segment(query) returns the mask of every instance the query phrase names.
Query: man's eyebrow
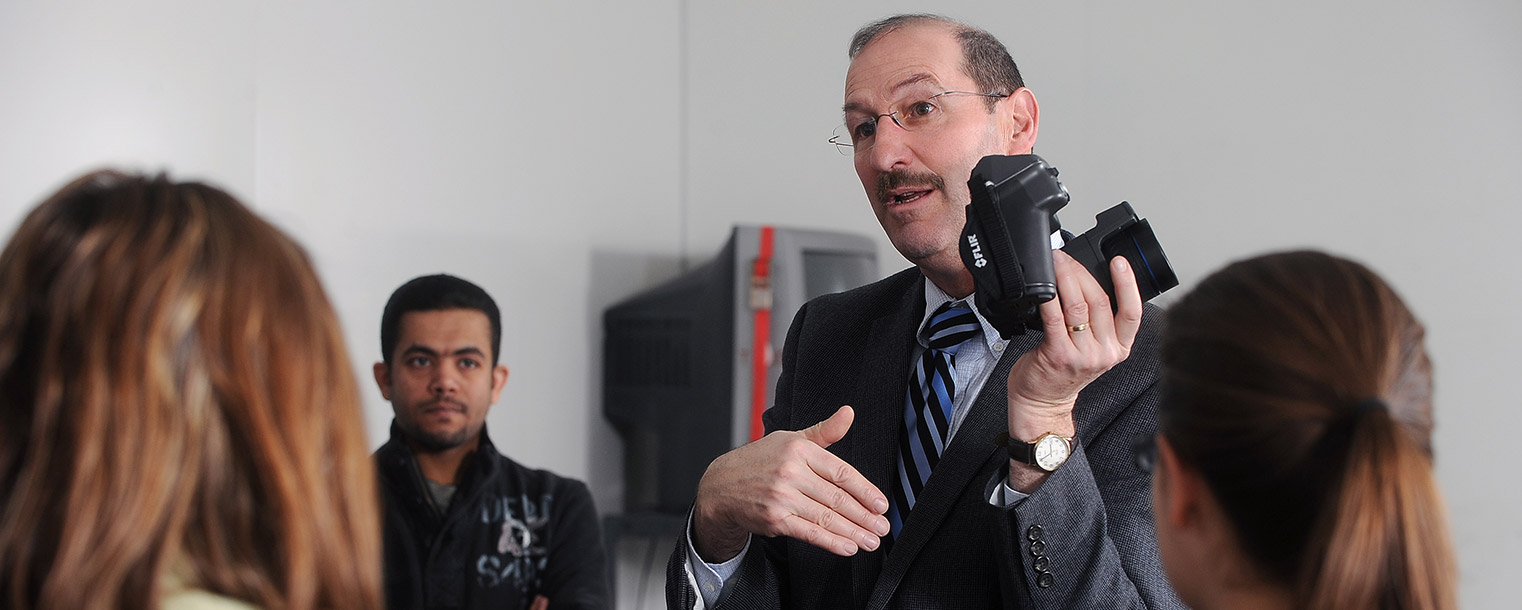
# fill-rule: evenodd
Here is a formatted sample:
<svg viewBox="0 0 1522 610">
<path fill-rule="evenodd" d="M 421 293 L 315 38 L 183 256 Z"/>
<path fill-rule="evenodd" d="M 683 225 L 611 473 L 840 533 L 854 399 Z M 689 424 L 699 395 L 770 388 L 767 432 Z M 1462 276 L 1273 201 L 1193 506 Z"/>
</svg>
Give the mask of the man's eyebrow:
<svg viewBox="0 0 1522 610">
<path fill-rule="evenodd" d="M 896 92 L 908 86 L 928 81 L 933 83 L 937 81 L 934 76 L 928 73 L 917 73 L 907 77 L 896 84 L 892 87 L 891 91 Z"/>
<path fill-rule="evenodd" d="M 403 351 L 403 355 L 418 353 L 419 354 L 436 357 L 439 353 L 431 348 L 422 345 L 414 344 L 406 347 Z"/>
<path fill-rule="evenodd" d="M 895 84 L 890 88 L 890 92 L 895 93 L 907 87 L 924 82 L 937 82 L 935 78 L 932 74 L 924 72 L 918 72 L 910 75 Z M 842 108 L 842 113 L 847 113 L 855 111 L 864 112 L 870 112 L 866 105 L 858 102 L 846 102 Z"/>
<path fill-rule="evenodd" d="M 450 354 L 455 356 L 468 355 L 474 355 L 484 357 L 484 352 L 476 346 L 467 346 L 455 350 Z"/>
<path fill-rule="evenodd" d="M 439 353 L 437 350 L 420 344 L 414 344 L 409 346 L 403 351 L 403 355 L 418 354 L 433 357 L 438 357 Z M 449 353 L 453 356 L 474 355 L 479 356 L 484 358 L 484 351 L 475 346 L 466 346 L 454 350 Z"/>
</svg>

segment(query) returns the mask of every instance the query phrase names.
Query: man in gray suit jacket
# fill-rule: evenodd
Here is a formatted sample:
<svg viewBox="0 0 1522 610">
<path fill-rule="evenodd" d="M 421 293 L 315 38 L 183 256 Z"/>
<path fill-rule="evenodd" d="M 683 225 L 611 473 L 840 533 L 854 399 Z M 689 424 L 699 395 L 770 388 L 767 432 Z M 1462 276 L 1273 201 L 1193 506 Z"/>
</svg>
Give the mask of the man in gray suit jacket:
<svg viewBox="0 0 1522 610">
<path fill-rule="evenodd" d="M 974 286 L 957 250 L 969 196 L 965 181 L 980 157 L 1030 153 L 1037 134 L 1039 109 L 1003 45 L 986 32 L 931 15 L 892 17 L 861 29 L 851 44 L 841 143 L 852 148 L 857 172 L 886 235 L 915 267 L 860 289 L 816 299 L 800 310 L 789 331 L 775 405 L 764 414 L 769 435 L 715 459 L 699 484 L 690 524 L 668 566 L 668 605 L 673 608 L 1109 608 L 1178 606 L 1158 560 L 1149 505 L 1150 477 L 1132 458 L 1132 445 L 1155 432 L 1158 312 L 1140 301 L 1133 274 L 1121 258 L 1111 262 L 1119 307 L 1112 313 L 1107 294 L 1081 265 L 1056 252 L 1059 298 L 1041 306 L 1042 330 L 1004 341 L 985 319 L 966 309 Z"/>
</svg>

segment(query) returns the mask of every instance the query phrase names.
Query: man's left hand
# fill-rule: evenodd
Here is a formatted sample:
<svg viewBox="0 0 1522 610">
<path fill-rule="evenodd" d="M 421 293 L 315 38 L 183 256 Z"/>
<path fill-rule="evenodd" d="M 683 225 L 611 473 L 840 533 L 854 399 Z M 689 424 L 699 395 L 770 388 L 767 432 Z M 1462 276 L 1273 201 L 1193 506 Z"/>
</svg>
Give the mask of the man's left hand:
<svg viewBox="0 0 1522 610">
<path fill-rule="evenodd" d="M 1040 310 L 1045 338 L 1038 348 L 1022 356 L 1014 365 L 1008 377 L 1009 436 L 1016 441 L 1031 441 L 1048 432 L 1070 437 L 1075 434 L 1072 413 L 1079 392 L 1097 377 L 1128 357 L 1141 322 L 1142 304 L 1134 273 L 1123 257 L 1116 257 L 1109 264 L 1116 291 L 1118 308 L 1112 313 L 1108 295 L 1087 270 L 1063 251 L 1053 251 L 1059 297 L 1041 305 Z M 1045 473 L 1027 465 L 1011 463 L 1010 486 L 1028 494 L 1045 478 Z"/>
</svg>

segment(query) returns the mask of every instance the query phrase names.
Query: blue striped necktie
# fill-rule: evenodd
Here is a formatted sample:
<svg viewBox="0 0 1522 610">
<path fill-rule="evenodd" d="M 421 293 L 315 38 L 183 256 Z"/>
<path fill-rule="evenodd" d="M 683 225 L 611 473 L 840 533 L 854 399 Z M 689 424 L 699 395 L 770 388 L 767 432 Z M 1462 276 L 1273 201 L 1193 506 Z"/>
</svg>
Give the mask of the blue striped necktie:
<svg viewBox="0 0 1522 610">
<path fill-rule="evenodd" d="M 945 304 L 934 314 L 928 327 L 928 347 L 921 355 L 908 386 L 907 399 L 904 412 L 905 424 L 900 430 L 897 479 L 888 515 L 892 536 L 896 538 L 924 485 L 945 449 L 953 411 L 953 401 L 956 391 L 954 377 L 955 355 L 965 342 L 981 334 L 981 326 L 970 308 L 959 301 Z"/>
</svg>

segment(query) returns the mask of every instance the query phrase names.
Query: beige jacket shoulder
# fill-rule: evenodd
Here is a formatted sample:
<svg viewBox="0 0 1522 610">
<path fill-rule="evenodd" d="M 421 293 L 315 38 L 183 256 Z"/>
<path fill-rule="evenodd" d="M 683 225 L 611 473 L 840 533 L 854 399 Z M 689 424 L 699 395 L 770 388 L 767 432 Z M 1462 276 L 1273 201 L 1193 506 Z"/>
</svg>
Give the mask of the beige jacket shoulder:
<svg viewBox="0 0 1522 610">
<path fill-rule="evenodd" d="M 238 600 L 195 589 L 182 589 L 166 593 L 160 606 L 161 610 L 257 610 L 257 607 Z"/>
</svg>

